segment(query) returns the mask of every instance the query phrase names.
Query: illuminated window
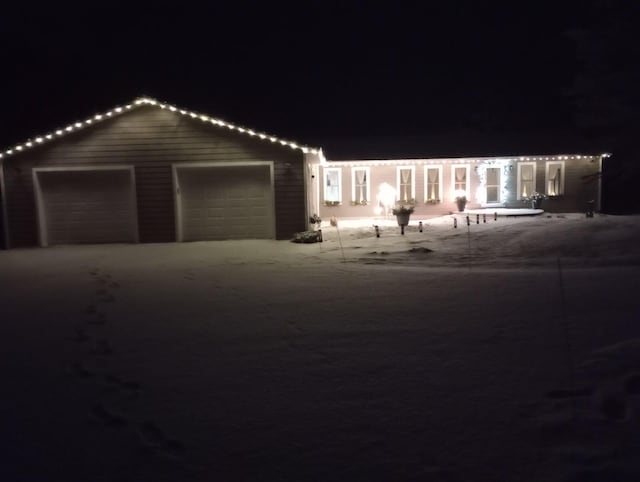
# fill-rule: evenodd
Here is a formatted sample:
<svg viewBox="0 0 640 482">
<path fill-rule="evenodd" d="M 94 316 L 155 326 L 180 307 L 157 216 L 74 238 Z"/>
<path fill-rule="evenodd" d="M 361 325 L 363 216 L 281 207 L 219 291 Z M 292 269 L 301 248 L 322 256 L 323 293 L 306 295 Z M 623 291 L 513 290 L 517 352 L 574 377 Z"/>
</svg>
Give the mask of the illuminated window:
<svg viewBox="0 0 640 482">
<path fill-rule="evenodd" d="M 531 195 L 536 189 L 536 181 L 535 177 L 536 171 L 536 162 L 522 162 L 517 164 L 517 184 L 518 186 L 517 199 L 522 199 Z"/>
<path fill-rule="evenodd" d="M 370 171 L 369 167 L 352 167 L 352 202 L 359 204 L 367 204 L 370 200 Z"/>
<path fill-rule="evenodd" d="M 470 187 L 469 164 L 465 165 L 451 165 L 452 188 L 452 196 L 453 200 L 457 196 L 463 191 L 469 201 L 470 197 Z"/>
<path fill-rule="evenodd" d="M 412 202 L 415 198 L 415 166 L 409 166 L 405 167 L 397 166 L 397 185 L 398 201 L 405 202 Z"/>
<path fill-rule="evenodd" d="M 546 195 L 553 196 L 563 195 L 564 193 L 565 166 L 564 161 L 546 161 Z"/>
<path fill-rule="evenodd" d="M 324 198 L 325 202 L 332 202 L 339 203 L 342 201 L 341 194 L 341 168 L 324 168 Z"/>
<path fill-rule="evenodd" d="M 485 185 L 486 189 L 486 203 L 500 203 L 500 167 L 487 167 L 486 170 L 486 176 L 485 174 L 486 181 Z"/>
<path fill-rule="evenodd" d="M 442 198 L 441 186 L 442 180 L 442 166 L 425 166 L 425 202 L 430 203 L 439 202 Z"/>
</svg>

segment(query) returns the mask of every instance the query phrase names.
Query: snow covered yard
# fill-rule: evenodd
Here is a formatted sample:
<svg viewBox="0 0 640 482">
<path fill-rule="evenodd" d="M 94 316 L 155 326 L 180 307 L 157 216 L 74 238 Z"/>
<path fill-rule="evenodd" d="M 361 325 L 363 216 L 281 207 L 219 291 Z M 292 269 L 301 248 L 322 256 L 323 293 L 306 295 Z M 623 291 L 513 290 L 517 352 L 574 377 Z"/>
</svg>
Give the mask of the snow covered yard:
<svg viewBox="0 0 640 482">
<path fill-rule="evenodd" d="M 445 481 L 496 480 L 594 481 L 636 480 L 640 442 L 640 300 L 635 292 L 640 280 L 639 217 L 545 215 L 491 220 L 468 226 L 461 214 L 455 230 L 451 216 L 425 220 L 422 234 L 414 221 L 402 237 L 393 222 L 380 223 L 380 239 L 371 226 L 323 226 L 325 242 L 305 245 L 271 241 L 61 247 L 0 252 L 0 341 L 3 388 L 0 411 L 3 438 L 0 480 L 14 481 L 343 480 L 422 480 Z"/>
</svg>

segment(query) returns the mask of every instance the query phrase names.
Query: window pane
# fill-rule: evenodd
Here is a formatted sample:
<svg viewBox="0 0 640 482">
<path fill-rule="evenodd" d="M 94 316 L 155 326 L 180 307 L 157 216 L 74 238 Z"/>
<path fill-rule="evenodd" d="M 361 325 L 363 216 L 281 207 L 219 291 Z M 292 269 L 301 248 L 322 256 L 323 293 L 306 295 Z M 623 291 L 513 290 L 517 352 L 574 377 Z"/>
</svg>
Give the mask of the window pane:
<svg viewBox="0 0 640 482">
<path fill-rule="evenodd" d="M 340 201 L 339 170 L 327 170 L 325 173 L 325 201 Z"/>
<path fill-rule="evenodd" d="M 547 191 L 549 195 L 562 195 L 562 164 L 558 163 L 553 163 L 548 165 L 548 182 Z"/>
<path fill-rule="evenodd" d="M 489 185 L 496 185 L 498 184 L 499 170 L 498 168 L 487 168 L 486 173 L 486 184 Z"/>
</svg>

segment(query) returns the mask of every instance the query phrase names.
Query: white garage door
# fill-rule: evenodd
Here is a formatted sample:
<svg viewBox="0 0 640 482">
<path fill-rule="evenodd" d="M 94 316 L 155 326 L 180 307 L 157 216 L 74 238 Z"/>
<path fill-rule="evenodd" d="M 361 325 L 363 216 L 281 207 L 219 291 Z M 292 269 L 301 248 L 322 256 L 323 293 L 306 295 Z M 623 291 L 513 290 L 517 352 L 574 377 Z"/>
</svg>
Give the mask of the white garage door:
<svg viewBox="0 0 640 482">
<path fill-rule="evenodd" d="M 177 167 L 177 181 L 179 188 L 182 241 L 233 239 L 272 239 L 275 234 L 275 218 L 273 204 L 273 193 L 270 165 L 254 165 L 250 166 Z"/>
<path fill-rule="evenodd" d="M 137 237 L 136 215 L 132 175 L 129 169 L 110 170 L 88 170 L 42 171 L 36 173 L 40 193 L 39 212 L 42 245 L 61 244 L 135 242 Z"/>
</svg>

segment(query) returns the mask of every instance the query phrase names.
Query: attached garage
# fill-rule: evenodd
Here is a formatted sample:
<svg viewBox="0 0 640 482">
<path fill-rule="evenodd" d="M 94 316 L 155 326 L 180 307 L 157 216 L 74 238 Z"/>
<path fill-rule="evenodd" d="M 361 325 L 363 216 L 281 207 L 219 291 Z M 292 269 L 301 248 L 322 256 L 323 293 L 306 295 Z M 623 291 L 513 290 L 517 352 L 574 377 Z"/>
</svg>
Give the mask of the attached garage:
<svg viewBox="0 0 640 482">
<path fill-rule="evenodd" d="M 130 167 L 111 166 L 107 168 L 42 168 L 33 170 L 40 243 L 41 246 L 64 244 L 99 243 L 128 243 L 137 241 L 137 231 L 134 172 Z"/>
<path fill-rule="evenodd" d="M 179 241 L 238 239 L 291 239 L 294 233 L 307 229 L 314 193 L 306 187 L 313 176 L 312 166 L 320 162 L 322 150 L 303 145 L 149 98 L 139 98 L 130 103 L 50 131 L 0 152 L 0 181 L 4 180 L 1 219 L 6 248 L 83 243 L 159 243 Z"/>
<path fill-rule="evenodd" d="M 173 166 L 176 198 L 176 237 L 178 241 L 194 241 L 228 239 L 271 239 L 275 237 L 275 216 L 273 186 L 273 162 L 256 162 L 241 165 L 225 163 L 212 164 L 185 164 Z"/>
</svg>

